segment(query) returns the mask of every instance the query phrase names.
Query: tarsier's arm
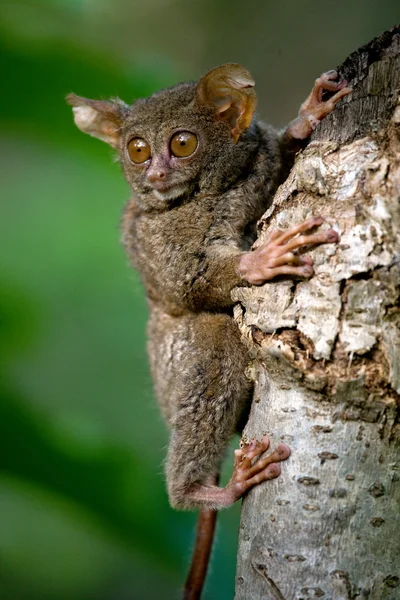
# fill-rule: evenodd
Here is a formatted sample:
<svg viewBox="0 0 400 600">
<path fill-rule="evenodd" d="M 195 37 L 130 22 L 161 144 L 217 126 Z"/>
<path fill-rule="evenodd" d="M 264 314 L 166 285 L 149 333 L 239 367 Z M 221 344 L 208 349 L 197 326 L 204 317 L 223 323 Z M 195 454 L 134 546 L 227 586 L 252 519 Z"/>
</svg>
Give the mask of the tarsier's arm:
<svg viewBox="0 0 400 600">
<path fill-rule="evenodd" d="M 190 252 L 183 252 L 179 242 L 184 236 L 176 238 L 170 241 L 166 230 L 162 229 L 156 240 L 151 234 L 152 229 L 146 227 L 140 228 L 139 236 L 125 232 L 124 242 L 129 254 L 133 256 L 141 272 L 149 297 L 166 305 L 180 307 L 195 312 L 207 310 L 218 311 L 232 305 L 231 292 L 237 286 L 253 284 L 260 285 L 280 275 L 290 276 L 311 277 L 313 273 L 313 263 L 309 256 L 296 254 L 297 250 L 309 245 L 338 242 L 338 234 L 330 229 L 311 231 L 323 223 L 322 217 L 313 217 L 285 231 L 275 230 L 264 244 L 252 251 L 240 251 L 240 239 L 231 240 L 239 235 L 229 235 L 229 229 L 216 240 L 212 231 L 208 231 L 205 238 L 201 235 L 190 241 Z M 192 219 L 196 219 L 195 211 Z"/>
<path fill-rule="evenodd" d="M 300 108 L 298 117 L 287 126 L 280 134 L 280 140 L 283 164 L 289 171 L 292 165 L 295 153 L 304 148 L 309 137 L 323 118 L 333 111 L 337 103 L 345 96 L 351 92 L 346 80 L 338 80 L 338 74 L 334 69 L 321 75 L 315 82 L 310 94 L 302 104 Z M 325 91 L 332 95 L 324 101 L 323 97 Z M 285 179 L 286 172 L 283 176 Z"/>
<path fill-rule="evenodd" d="M 194 309 L 214 309 L 223 308 L 232 304 L 230 292 L 234 287 L 247 284 L 260 285 L 281 275 L 307 277 L 311 277 L 313 273 L 313 262 L 310 256 L 297 255 L 296 251 L 304 246 L 337 242 L 339 238 L 337 232 L 331 229 L 313 233 L 309 231 L 323 223 L 323 217 L 313 217 L 285 231 L 274 230 L 267 241 L 255 250 L 247 252 L 233 251 L 229 254 L 224 247 L 211 246 L 206 251 L 201 270 L 194 276 L 185 298 L 185 302 Z"/>
</svg>

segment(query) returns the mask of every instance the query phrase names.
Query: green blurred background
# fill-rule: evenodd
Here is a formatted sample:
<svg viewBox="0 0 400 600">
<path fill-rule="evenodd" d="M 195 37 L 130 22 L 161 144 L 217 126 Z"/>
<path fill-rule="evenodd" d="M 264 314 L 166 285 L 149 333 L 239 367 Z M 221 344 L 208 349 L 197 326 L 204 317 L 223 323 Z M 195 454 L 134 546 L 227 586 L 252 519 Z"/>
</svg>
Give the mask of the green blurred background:
<svg viewBox="0 0 400 600">
<path fill-rule="evenodd" d="M 340 63 L 349 53 L 400 20 L 399 0 L 296 1 L 136 0 L 52 0 L 18 2 L 0 3 L 2 188 L 0 206 L 0 597 L 5 600 L 178 600 L 192 542 L 195 515 L 173 512 L 168 505 L 162 475 L 167 436 L 153 397 L 145 352 L 146 307 L 138 276 L 129 269 L 118 240 L 120 211 L 129 193 L 108 146 L 79 133 L 63 97 L 70 91 L 98 99 L 118 95 L 127 102 L 184 79 L 196 79 L 213 66 L 230 61 L 245 63 L 257 80 L 260 116 L 278 126 L 292 119 L 316 76 Z M 222 513 L 206 600 L 227 600 L 233 597 L 236 544 L 240 506 Z"/>
</svg>

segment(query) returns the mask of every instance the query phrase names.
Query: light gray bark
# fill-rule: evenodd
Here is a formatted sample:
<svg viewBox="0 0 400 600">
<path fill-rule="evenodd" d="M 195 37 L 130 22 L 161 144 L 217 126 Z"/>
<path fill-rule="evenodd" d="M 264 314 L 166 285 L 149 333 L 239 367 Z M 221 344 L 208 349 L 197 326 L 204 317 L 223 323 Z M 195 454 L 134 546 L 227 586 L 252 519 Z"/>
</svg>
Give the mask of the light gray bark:
<svg viewBox="0 0 400 600">
<path fill-rule="evenodd" d="M 354 90 L 321 125 L 309 147 L 299 156 L 287 181 L 278 191 L 273 204 L 262 220 L 260 240 L 264 240 L 272 227 L 286 228 L 310 216 L 322 214 L 341 235 L 339 245 L 325 245 L 311 251 L 316 271 L 311 281 L 285 281 L 235 290 L 235 317 L 254 358 L 251 372 L 257 388 L 245 436 L 259 438 L 266 431 L 276 443 L 282 439 L 292 448 L 292 456 L 282 467 L 282 477 L 251 489 L 242 506 L 235 600 L 400 600 L 400 464 L 398 418 L 400 394 L 400 29 L 396 27 L 349 57 L 339 70 Z"/>
</svg>

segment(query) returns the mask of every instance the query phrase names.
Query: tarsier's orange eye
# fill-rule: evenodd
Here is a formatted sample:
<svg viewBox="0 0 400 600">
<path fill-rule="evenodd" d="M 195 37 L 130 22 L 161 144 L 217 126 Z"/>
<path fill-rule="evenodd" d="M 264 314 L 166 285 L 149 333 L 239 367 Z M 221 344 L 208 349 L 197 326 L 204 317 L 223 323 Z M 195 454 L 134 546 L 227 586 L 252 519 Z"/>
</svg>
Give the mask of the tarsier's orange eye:
<svg viewBox="0 0 400 600">
<path fill-rule="evenodd" d="M 196 136 L 192 133 L 187 131 L 181 131 L 174 135 L 171 140 L 170 145 L 171 151 L 174 156 L 180 158 L 187 157 L 194 153 L 198 145 L 198 141 Z"/>
<path fill-rule="evenodd" d="M 132 162 L 138 164 L 143 163 L 148 160 L 151 156 L 151 152 L 149 144 L 142 138 L 136 137 L 129 141 L 127 148 L 129 156 Z"/>
</svg>

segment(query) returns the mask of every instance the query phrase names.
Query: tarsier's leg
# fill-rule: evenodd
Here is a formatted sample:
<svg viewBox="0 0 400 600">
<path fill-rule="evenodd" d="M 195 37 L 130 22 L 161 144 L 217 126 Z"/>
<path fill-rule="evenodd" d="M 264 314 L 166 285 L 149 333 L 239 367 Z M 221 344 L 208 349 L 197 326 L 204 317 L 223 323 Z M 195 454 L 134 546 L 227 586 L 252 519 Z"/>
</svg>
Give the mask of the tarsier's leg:
<svg viewBox="0 0 400 600">
<path fill-rule="evenodd" d="M 194 315 L 189 324 L 197 345 L 188 349 L 188 354 L 181 362 L 181 377 L 176 382 L 176 392 L 179 396 L 176 413 L 172 421 L 172 429 L 166 468 L 168 490 L 171 504 L 179 508 L 207 508 L 218 509 L 231 504 L 243 496 L 248 489 L 263 481 L 277 477 L 280 472 L 279 462 L 289 457 L 290 449 L 281 443 L 269 457 L 260 457 L 269 448 L 269 440 L 265 437 L 260 441 L 253 440 L 235 452 L 234 468 L 231 480 L 224 488 L 208 484 L 207 478 L 218 473 L 226 446 L 233 433 L 243 407 L 247 404 L 251 387 L 244 373 L 248 360 L 247 353 L 240 340 L 238 330 L 232 319 L 226 315 L 201 314 Z"/>
<path fill-rule="evenodd" d="M 347 80 L 336 81 L 339 75 L 336 71 L 332 70 L 322 74 L 316 81 L 310 94 L 300 108 L 299 117 L 289 125 L 284 135 L 285 137 L 299 140 L 303 140 L 309 137 L 321 120 L 333 111 L 339 100 L 352 91 L 347 85 Z M 323 91 L 332 92 L 337 92 L 329 98 L 323 101 Z"/>
<path fill-rule="evenodd" d="M 321 225 L 325 220 L 321 217 L 313 217 L 285 231 L 277 230 L 273 231 L 267 241 L 253 251 L 243 254 L 239 266 L 239 271 L 243 279 L 254 285 L 259 285 L 281 275 L 311 277 L 313 273 L 313 262 L 311 257 L 295 254 L 295 251 L 305 246 L 328 243 L 335 243 L 339 241 L 339 236 L 337 232 L 331 229 L 313 233 L 305 233 L 313 228 Z"/>
</svg>

